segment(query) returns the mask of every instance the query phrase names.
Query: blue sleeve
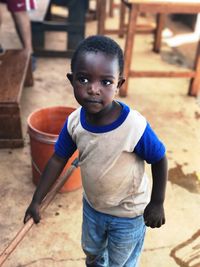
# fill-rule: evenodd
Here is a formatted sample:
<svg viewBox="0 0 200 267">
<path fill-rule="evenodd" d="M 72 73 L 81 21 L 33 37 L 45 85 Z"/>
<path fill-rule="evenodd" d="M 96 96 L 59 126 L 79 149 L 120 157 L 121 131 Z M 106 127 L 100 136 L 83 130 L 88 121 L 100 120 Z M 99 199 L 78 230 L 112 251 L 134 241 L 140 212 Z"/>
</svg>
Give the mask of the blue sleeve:
<svg viewBox="0 0 200 267">
<path fill-rule="evenodd" d="M 67 125 L 68 121 L 67 119 L 63 127 L 55 144 L 54 150 L 55 148 L 55 153 L 59 156 L 63 158 L 69 159 L 73 154 L 77 148 L 76 144 L 74 142 L 68 132 Z"/>
<path fill-rule="evenodd" d="M 144 160 L 148 163 L 151 164 L 155 163 L 164 157 L 165 153 L 165 147 L 163 143 L 159 140 L 157 136 L 154 132 L 148 122 L 147 125 L 143 134 L 139 141 L 135 147 L 134 152 L 135 153 Z"/>
</svg>

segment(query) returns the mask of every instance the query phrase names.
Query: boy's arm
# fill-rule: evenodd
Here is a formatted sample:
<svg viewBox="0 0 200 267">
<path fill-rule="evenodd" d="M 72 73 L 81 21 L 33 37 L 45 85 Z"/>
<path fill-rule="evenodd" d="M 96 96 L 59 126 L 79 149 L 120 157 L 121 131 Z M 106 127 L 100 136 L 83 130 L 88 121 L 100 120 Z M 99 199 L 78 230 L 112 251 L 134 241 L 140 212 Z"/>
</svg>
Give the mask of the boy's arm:
<svg viewBox="0 0 200 267">
<path fill-rule="evenodd" d="M 67 162 L 67 159 L 62 158 L 57 155 L 56 156 L 55 152 L 49 160 L 42 174 L 38 185 L 36 189 L 31 202 L 27 210 L 26 211 L 24 219 L 24 224 L 31 217 L 33 218 L 35 223 L 38 223 L 40 220 L 39 210 L 39 206 L 51 187 L 59 176 Z"/>
<path fill-rule="evenodd" d="M 162 159 L 155 163 L 151 165 L 152 174 L 153 182 L 152 188 L 151 199 L 149 203 L 146 207 L 144 211 L 144 219 L 146 226 L 150 226 L 152 228 L 159 227 L 163 224 L 165 223 L 165 217 L 163 203 L 164 203 L 166 186 L 168 173 L 167 166 L 167 159 L 165 155 Z"/>
</svg>

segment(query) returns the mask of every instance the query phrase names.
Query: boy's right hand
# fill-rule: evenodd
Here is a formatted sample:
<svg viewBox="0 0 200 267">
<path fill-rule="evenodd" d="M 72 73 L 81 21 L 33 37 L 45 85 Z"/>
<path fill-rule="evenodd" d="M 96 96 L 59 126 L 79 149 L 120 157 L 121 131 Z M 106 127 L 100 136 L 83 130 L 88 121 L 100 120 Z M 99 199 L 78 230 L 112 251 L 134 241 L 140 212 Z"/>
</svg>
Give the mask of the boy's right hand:
<svg viewBox="0 0 200 267">
<path fill-rule="evenodd" d="M 24 224 L 32 217 L 34 221 L 36 224 L 40 222 L 41 216 L 40 218 L 39 208 L 39 204 L 31 202 L 31 203 L 25 213 L 24 222 Z"/>
</svg>

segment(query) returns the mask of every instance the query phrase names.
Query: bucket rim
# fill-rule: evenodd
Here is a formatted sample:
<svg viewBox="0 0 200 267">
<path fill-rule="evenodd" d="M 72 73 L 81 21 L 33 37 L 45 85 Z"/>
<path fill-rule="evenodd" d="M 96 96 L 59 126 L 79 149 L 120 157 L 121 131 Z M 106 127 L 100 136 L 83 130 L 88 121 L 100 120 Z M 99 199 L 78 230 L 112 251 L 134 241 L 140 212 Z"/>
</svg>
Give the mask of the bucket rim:
<svg viewBox="0 0 200 267">
<path fill-rule="evenodd" d="M 28 129 L 34 131 L 38 134 L 41 135 L 45 135 L 43 134 L 50 136 L 48 137 L 52 137 L 53 139 L 58 137 L 58 134 L 54 134 L 42 131 L 41 131 L 37 129 L 32 125 L 30 121 L 32 116 L 36 113 L 41 111 L 50 109 L 53 108 L 51 109 L 62 108 L 70 109 L 74 111 L 77 109 L 74 107 L 64 106 L 58 105 L 60 106 L 51 106 L 40 108 L 37 109 L 33 111 L 28 115 L 27 119 Z"/>
</svg>

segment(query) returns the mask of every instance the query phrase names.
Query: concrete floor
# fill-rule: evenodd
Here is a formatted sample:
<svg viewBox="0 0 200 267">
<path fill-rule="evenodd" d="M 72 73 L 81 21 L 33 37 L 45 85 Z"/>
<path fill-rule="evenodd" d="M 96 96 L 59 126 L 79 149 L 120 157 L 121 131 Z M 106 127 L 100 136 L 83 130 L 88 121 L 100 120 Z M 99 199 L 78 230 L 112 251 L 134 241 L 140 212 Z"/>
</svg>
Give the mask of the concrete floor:
<svg viewBox="0 0 200 267">
<path fill-rule="evenodd" d="M 141 258 L 140 267 L 175 267 L 179 266 L 200 267 L 200 215 L 199 211 L 200 203 L 200 166 L 199 162 L 200 148 L 200 98 L 187 97 L 188 79 L 144 78 L 143 79 L 130 79 L 128 97 L 122 99 L 118 98 L 139 111 L 146 117 L 166 145 L 169 162 L 169 178 L 165 205 L 167 222 L 161 229 L 148 229 L 143 252 Z M 53 58 L 37 58 L 37 68 L 34 74 L 35 85 L 31 88 L 24 88 L 21 103 L 21 110 L 25 147 L 18 149 L 0 149 L 0 201 L 1 205 L 0 214 L 0 252 L 4 249 L 23 225 L 22 221 L 25 210 L 30 201 L 35 188 L 32 182 L 32 175 L 29 138 L 27 131 L 27 118 L 30 113 L 38 108 L 61 105 L 74 107 L 78 106 L 73 97 L 71 87 L 65 76 L 69 69 L 70 59 Z M 20 244 L 3 265 L 7 267 L 23 267 L 27 266 L 36 267 L 84 267 L 84 255 L 81 250 L 80 242 L 81 234 L 82 207 L 82 188 L 73 192 L 58 194 L 53 202 L 44 213 L 41 223 L 33 227 Z M 161 56 L 151 53 L 152 41 L 152 35 L 138 35 L 136 39 L 135 58 L 135 68 L 143 68 L 148 69 L 152 66 L 156 69 L 184 69 L 181 65 L 174 61 L 177 57 L 177 53 L 172 50 L 164 43 Z M 2 42 L 5 48 L 16 48 L 20 47 L 9 13 L 4 8 L 4 23 L 2 29 Z M 87 35 L 96 34 L 96 22 L 87 22 Z M 62 33 L 55 38 L 62 46 L 65 39 Z M 124 41 L 114 35 L 112 37 L 124 47 Z M 189 53 L 183 57 L 186 65 L 191 58 Z M 108 23 L 112 24 L 114 20 L 110 19 Z M 150 174 L 149 165 L 146 170 Z"/>
</svg>

